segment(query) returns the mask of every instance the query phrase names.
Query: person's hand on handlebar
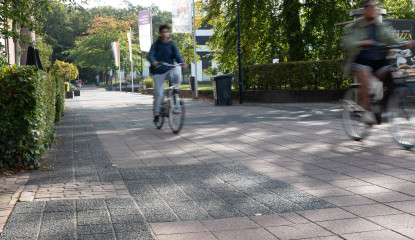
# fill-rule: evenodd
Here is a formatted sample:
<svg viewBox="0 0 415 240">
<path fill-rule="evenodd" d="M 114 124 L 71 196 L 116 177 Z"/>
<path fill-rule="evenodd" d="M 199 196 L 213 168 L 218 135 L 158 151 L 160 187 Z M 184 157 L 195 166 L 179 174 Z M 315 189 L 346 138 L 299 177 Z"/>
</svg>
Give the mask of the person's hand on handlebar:
<svg viewBox="0 0 415 240">
<path fill-rule="evenodd" d="M 188 68 L 189 66 L 189 64 L 188 63 L 184 63 L 183 66 L 184 68 Z"/>
<path fill-rule="evenodd" d="M 415 41 L 414 40 L 410 40 L 406 42 L 403 48 L 406 48 L 404 49 L 415 47 Z"/>
<path fill-rule="evenodd" d="M 361 47 L 369 47 L 377 44 L 376 43 L 376 42 L 372 40 L 365 40 L 361 42 Z"/>
<path fill-rule="evenodd" d="M 158 66 L 160 64 L 156 61 L 154 62 L 153 62 L 150 64 L 154 67 Z"/>
</svg>

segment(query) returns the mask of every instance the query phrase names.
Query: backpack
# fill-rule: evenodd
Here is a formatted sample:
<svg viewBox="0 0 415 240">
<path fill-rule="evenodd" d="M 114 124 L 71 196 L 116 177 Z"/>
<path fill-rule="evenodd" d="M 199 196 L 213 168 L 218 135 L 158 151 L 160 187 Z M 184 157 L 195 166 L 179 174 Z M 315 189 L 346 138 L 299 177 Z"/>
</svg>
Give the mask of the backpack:
<svg viewBox="0 0 415 240">
<path fill-rule="evenodd" d="M 158 40 L 154 43 L 156 44 L 155 49 L 156 55 L 159 50 L 159 48 L 160 40 Z M 157 68 L 151 65 L 150 66 L 150 74 L 153 75 L 155 74 L 155 70 Z M 173 42 L 171 46 L 172 48 L 172 52 L 176 51 L 175 50 L 174 48 L 174 44 Z M 149 52 L 148 54 L 150 54 Z"/>
</svg>

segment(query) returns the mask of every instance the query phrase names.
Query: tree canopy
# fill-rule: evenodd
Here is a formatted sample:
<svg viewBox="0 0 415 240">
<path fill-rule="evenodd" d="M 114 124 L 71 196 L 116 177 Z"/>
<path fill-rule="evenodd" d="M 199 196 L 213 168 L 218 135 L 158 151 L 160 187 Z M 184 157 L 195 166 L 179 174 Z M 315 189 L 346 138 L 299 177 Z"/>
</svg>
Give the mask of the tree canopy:
<svg viewBox="0 0 415 240">
<path fill-rule="evenodd" d="M 58 76 L 68 81 L 75 80 L 79 73 L 77 68 L 73 64 L 57 60 L 56 60 L 53 65 L 51 71 L 55 76 Z"/>
<path fill-rule="evenodd" d="M 242 59 L 244 65 L 268 63 L 277 58 L 280 62 L 287 61 L 297 61 L 335 59 L 343 57 L 340 45 L 340 40 L 342 36 L 343 27 L 336 27 L 334 24 L 351 20 L 348 12 L 359 7 L 359 0 L 263 0 L 240 0 L 241 35 Z M 201 0 L 204 14 L 201 23 L 213 25 L 214 33 L 208 44 L 214 51 L 214 59 L 219 63 L 220 71 L 233 70 L 237 63 L 236 45 L 237 37 L 237 7 L 236 0 Z M 415 3 L 411 0 L 384 0 L 382 7 L 388 11 L 388 17 L 398 19 L 415 19 Z"/>
</svg>

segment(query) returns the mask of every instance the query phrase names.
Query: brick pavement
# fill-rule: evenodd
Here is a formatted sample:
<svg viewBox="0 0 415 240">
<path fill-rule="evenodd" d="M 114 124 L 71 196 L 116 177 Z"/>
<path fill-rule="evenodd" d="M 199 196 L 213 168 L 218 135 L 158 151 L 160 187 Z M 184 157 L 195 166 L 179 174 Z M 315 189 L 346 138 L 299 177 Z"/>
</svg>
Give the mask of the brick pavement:
<svg viewBox="0 0 415 240">
<path fill-rule="evenodd" d="M 32 171 L 20 198 L 8 220 L 0 239 L 255 239 L 415 239 L 415 160 L 413 151 L 404 151 L 394 144 L 385 125 L 374 127 L 369 138 L 359 143 L 349 140 L 342 130 L 338 106 L 334 104 L 251 104 L 217 107 L 210 102 L 188 101 L 185 127 L 179 135 L 172 134 L 167 127 L 157 131 L 151 122 L 151 97 L 128 93 L 107 92 L 90 88 L 82 92 L 82 96 L 67 101 L 67 111 L 63 121 L 56 126 L 58 143 L 46 159 L 54 168 L 50 171 Z"/>
</svg>

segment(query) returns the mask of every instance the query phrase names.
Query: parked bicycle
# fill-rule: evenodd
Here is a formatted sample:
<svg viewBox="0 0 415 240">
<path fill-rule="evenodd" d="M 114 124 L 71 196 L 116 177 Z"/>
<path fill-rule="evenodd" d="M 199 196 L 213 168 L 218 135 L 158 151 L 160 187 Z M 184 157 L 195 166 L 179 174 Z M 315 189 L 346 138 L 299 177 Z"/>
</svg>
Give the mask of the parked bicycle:
<svg viewBox="0 0 415 240">
<path fill-rule="evenodd" d="M 370 110 L 375 114 L 378 125 L 385 121 L 390 124 L 390 130 L 395 141 L 404 148 L 411 149 L 415 144 L 415 75 L 406 75 L 404 69 L 398 69 L 396 66 L 396 58 L 393 54 L 386 55 L 390 50 L 402 47 L 402 45 L 393 45 L 391 46 L 380 46 L 385 52 L 385 57 L 391 62 L 392 68 L 392 83 L 386 89 L 380 81 L 378 86 L 373 88 L 370 95 Z M 361 105 L 359 99 L 360 83 L 354 83 L 349 86 L 344 95 L 342 102 L 344 108 L 343 115 L 343 124 L 347 134 L 353 139 L 358 141 L 366 137 L 372 125 L 367 124 L 362 121 L 363 114 L 365 113 L 365 109 Z"/>
<path fill-rule="evenodd" d="M 169 125 L 173 133 L 177 134 L 182 128 L 184 123 L 185 115 L 185 109 L 184 102 L 181 98 L 179 89 L 179 85 L 173 84 L 174 78 L 173 72 L 175 67 L 180 66 L 184 64 L 170 64 L 162 62 L 159 62 L 159 65 L 164 65 L 170 67 L 169 77 L 168 79 L 169 83 L 169 87 L 164 95 L 164 99 L 160 109 L 159 121 L 155 125 L 157 129 L 161 129 L 164 123 L 164 118 L 168 118 Z"/>
</svg>

